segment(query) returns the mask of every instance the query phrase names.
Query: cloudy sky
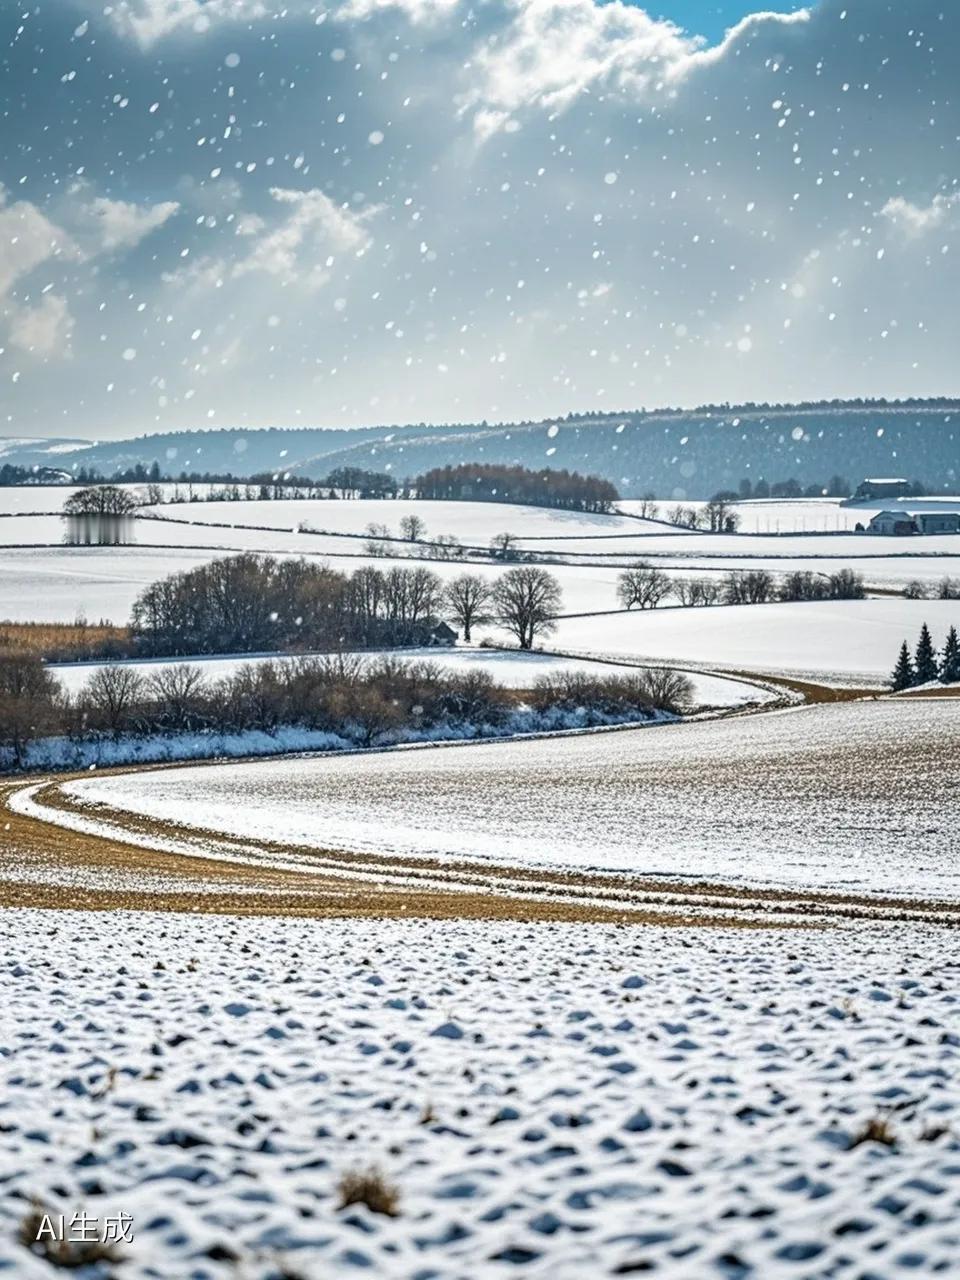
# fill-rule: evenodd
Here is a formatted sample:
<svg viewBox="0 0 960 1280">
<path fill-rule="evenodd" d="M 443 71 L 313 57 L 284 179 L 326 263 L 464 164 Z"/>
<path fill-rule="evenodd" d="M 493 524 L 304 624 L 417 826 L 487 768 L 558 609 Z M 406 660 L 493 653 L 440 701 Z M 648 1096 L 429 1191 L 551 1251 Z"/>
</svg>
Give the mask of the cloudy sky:
<svg viewBox="0 0 960 1280">
<path fill-rule="evenodd" d="M 745 0 L 655 0 L 648 8 L 609 0 L 161 0 L 10 0 L 0 15 L 0 434 L 118 436 L 186 426 L 498 420 L 709 401 L 955 393 L 960 263 L 960 6 L 953 0 L 826 0 L 759 13 Z"/>
</svg>

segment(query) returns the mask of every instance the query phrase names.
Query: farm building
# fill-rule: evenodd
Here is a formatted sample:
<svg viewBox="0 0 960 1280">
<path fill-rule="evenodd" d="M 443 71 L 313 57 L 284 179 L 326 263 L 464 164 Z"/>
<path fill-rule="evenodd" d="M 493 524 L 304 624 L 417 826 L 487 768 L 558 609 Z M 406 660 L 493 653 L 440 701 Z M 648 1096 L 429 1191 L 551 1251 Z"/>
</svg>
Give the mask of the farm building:
<svg viewBox="0 0 960 1280">
<path fill-rule="evenodd" d="M 866 479 L 858 486 L 854 497 L 854 501 L 861 500 L 889 499 L 912 496 L 913 485 L 904 478 L 876 478 Z"/>
<path fill-rule="evenodd" d="M 429 631 L 426 643 L 433 647 L 453 647 L 458 637 L 458 633 L 445 622 L 441 621 Z"/>
<path fill-rule="evenodd" d="M 913 519 L 922 534 L 941 534 L 960 533 L 960 512 L 927 512 L 913 515 Z"/>
<path fill-rule="evenodd" d="M 916 521 L 909 513 L 884 510 L 872 517 L 868 525 L 868 532 L 885 536 L 905 536 L 917 534 L 921 531 Z"/>
</svg>

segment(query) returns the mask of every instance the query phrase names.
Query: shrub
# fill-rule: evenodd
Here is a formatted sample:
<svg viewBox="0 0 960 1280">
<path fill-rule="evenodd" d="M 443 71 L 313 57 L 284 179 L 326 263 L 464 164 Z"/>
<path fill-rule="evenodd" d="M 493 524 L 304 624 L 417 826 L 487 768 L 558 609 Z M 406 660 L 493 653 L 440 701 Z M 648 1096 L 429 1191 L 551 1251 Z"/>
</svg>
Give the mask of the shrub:
<svg viewBox="0 0 960 1280">
<path fill-rule="evenodd" d="M 372 1212 L 391 1217 L 399 1216 L 399 1192 L 396 1186 L 388 1181 L 376 1166 L 365 1170 L 349 1171 L 342 1176 L 338 1185 L 339 1200 L 338 1209 L 343 1210 L 355 1204 L 363 1204 Z"/>
</svg>

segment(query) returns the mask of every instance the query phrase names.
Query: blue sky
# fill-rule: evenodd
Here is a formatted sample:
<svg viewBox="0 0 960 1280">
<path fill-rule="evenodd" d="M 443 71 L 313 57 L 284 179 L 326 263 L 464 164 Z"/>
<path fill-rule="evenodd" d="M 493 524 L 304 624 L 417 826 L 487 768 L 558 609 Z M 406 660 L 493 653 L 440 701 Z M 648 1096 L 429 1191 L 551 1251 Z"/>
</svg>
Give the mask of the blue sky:
<svg viewBox="0 0 960 1280">
<path fill-rule="evenodd" d="M 712 43 L 722 38 L 726 31 L 744 17 L 762 7 L 785 12 L 791 12 L 803 6 L 793 0 L 770 0 L 763 4 L 751 3 L 747 0 L 649 0 L 649 3 L 640 3 L 639 7 L 647 9 L 651 16 L 666 18 L 676 23 L 692 34 L 698 34 L 707 37 Z"/>
</svg>

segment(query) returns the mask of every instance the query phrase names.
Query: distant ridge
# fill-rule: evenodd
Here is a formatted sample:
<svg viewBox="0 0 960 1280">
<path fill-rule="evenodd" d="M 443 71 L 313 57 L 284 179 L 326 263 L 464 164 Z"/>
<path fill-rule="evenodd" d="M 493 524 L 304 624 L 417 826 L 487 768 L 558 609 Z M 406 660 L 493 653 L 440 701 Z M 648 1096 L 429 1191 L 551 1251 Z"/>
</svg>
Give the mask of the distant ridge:
<svg viewBox="0 0 960 1280">
<path fill-rule="evenodd" d="M 625 498 L 652 491 L 662 498 L 705 497 L 722 488 L 735 488 L 741 478 L 780 480 L 794 477 L 803 485 L 825 482 L 836 473 L 855 483 L 865 476 L 891 471 L 944 491 L 960 485 L 960 398 L 894 402 L 854 400 L 782 405 L 708 405 L 693 409 L 664 409 L 578 414 L 536 422 L 322 428 L 308 427 L 220 428 L 168 432 L 103 443 L 61 438 L 48 441 L 0 438 L 0 461 L 21 466 L 54 466 L 65 471 L 94 468 L 107 475 L 140 464 L 149 468 L 155 461 L 165 474 L 290 472 L 320 477 L 336 466 L 348 464 L 393 473 L 399 480 L 434 467 L 469 461 L 559 467 L 596 474 L 613 481 Z"/>
</svg>

